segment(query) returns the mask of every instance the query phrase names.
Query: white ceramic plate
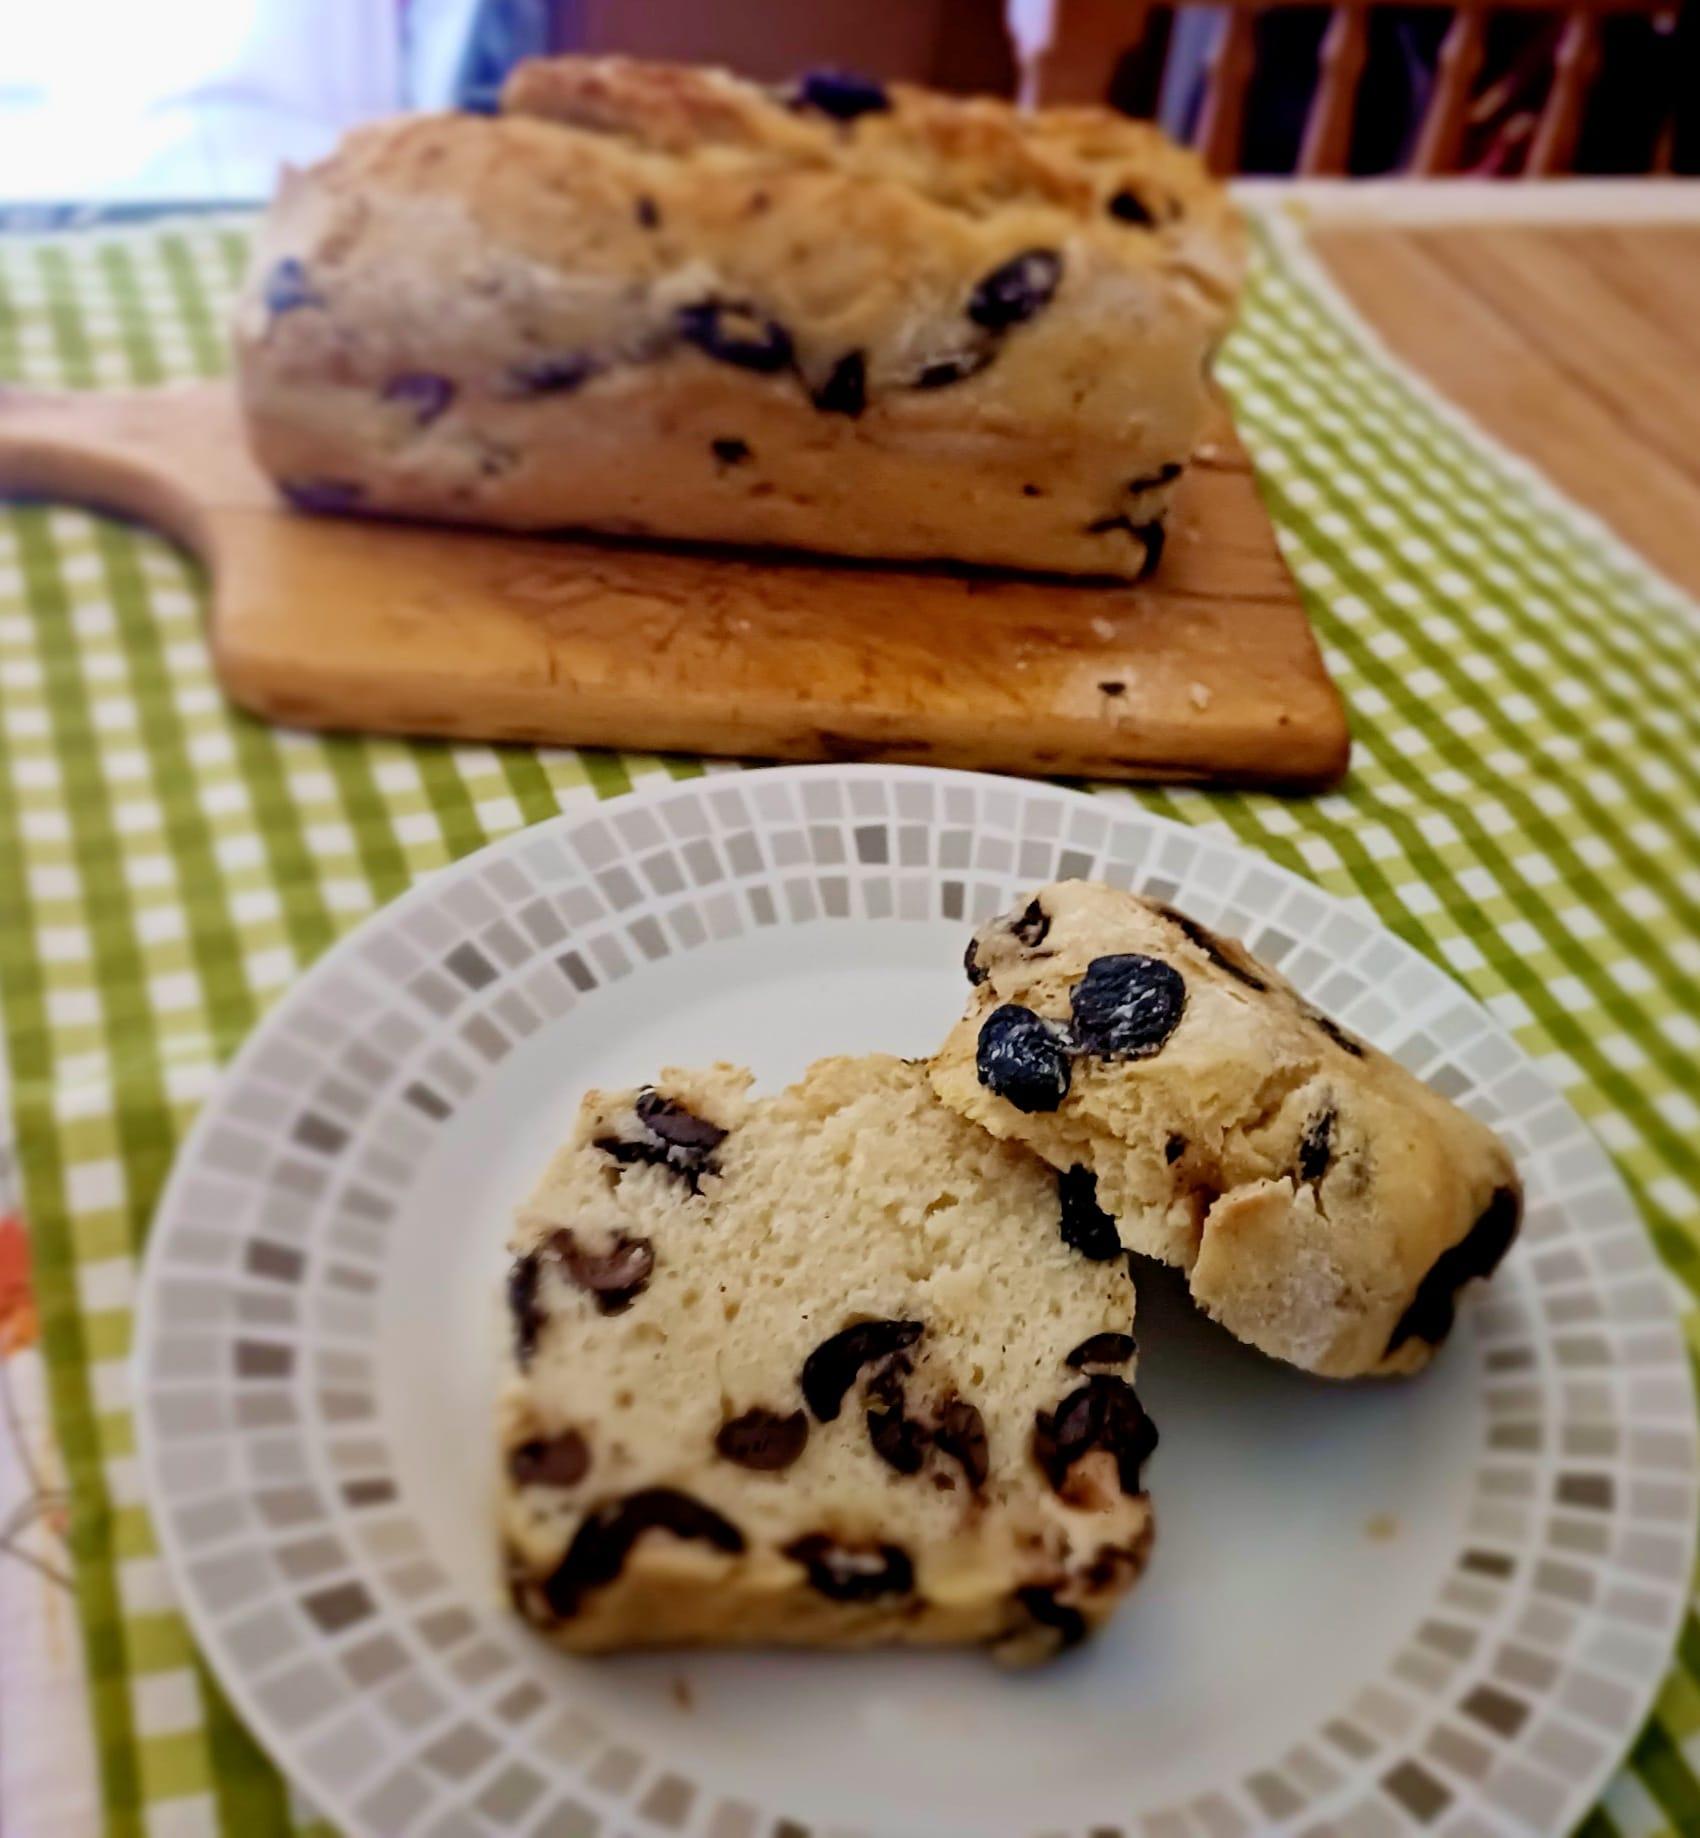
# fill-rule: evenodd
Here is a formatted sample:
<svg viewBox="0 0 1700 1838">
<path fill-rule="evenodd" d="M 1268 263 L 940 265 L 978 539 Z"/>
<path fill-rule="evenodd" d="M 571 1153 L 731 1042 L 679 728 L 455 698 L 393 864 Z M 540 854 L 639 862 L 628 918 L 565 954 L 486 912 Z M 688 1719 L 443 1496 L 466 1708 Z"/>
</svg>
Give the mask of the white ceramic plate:
<svg viewBox="0 0 1700 1838">
<path fill-rule="evenodd" d="M 437 875 L 377 915 L 304 977 L 244 1048 L 186 1145 L 152 1230 L 137 1349 L 143 1458 L 160 1532 L 198 1637 L 251 1726 L 301 1788 L 352 1835 L 460 1838 L 462 1834 L 1087 1838 L 1381 1838 L 1561 1833 L 1587 1808 L 1637 1730 L 1666 1664 L 1686 1593 L 1696 1520 L 1695 1400 L 1667 1284 L 1617 1175 L 1590 1135 L 1480 1006 L 1374 923 L 1252 855 L 1108 799 L 982 776 L 854 766 L 717 775 L 540 824 Z M 1247 940 L 1325 1007 L 1506 1133 L 1530 1186 L 1524 1236 L 1491 1288 L 1471 1295 L 1449 1347 L 1420 1380 L 1352 1388 L 1314 1382 L 1245 1351 L 1191 1313 L 1173 1279 L 1151 1271 L 1140 1285 L 1141 1391 L 1164 1435 L 1149 1471 L 1160 1531 L 1149 1575 L 1104 1638 L 1049 1671 L 1009 1677 L 977 1655 L 712 1655 L 573 1661 L 536 1642 L 502 1606 L 491 1545 L 491 1409 L 506 1221 L 590 1084 L 638 1083 L 664 1063 L 741 1059 L 772 1089 L 826 1051 L 927 1052 L 959 1009 L 968 926 L 1037 883 L 1072 874 L 1146 889 Z"/>
</svg>

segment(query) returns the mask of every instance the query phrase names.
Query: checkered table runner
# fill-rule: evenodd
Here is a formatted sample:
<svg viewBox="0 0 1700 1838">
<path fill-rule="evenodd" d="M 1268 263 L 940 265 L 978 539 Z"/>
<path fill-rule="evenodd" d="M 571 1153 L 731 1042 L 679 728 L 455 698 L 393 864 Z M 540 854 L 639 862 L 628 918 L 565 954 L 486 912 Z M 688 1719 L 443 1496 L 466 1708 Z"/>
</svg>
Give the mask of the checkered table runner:
<svg viewBox="0 0 1700 1838">
<path fill-rule="evenodd" d="M 264 728 L 223 705 L 206 655 L 198 572 L 160 539 L 65 509 L 22 506 L 0 511 L 0 1001 L 56 1428 L 75 1498 L 72 1541 L 94 1743 L 110 1832 L 253 1837 L 313 1827 L 224 1701 L 178 1616 L 139 1489 L 127 1372 L 136 1263 L 170 1155 L 216 1074 L 267 1006 L 333 939 L 429 869 L 541 817 L 702 766 L 641 755 L 319 738 Z M 1365 908 L 1472 988 L 1594 1125 L 1634 1189 L 1700 1346 L 1700 1106 L 1700 613 L 1600 528 L 1487 443 L 1387 358 L 1332 294 L 1292 234 L 1269 222 L 1243 323 L 1221 365 L 1265 492 L 1357 732 L 1353 772 L 1342 790 L 1308 801 L 1185 790 L 1110 790 L 1185 822 L 1225 833 Z M 225 363 L 221 326 L 245 257 L 246 220 L 202 215 L 140 227 L 0 238 L 0 378 L 95 389 L 216 373 Z M 1700 1619 L 1691 1614 L 1655 1715 L 1584 1830 L 1589 1838 L 1700 1833 Z M 31 1687 L 0 1659 L 0 1701 Z"/>
</svg>

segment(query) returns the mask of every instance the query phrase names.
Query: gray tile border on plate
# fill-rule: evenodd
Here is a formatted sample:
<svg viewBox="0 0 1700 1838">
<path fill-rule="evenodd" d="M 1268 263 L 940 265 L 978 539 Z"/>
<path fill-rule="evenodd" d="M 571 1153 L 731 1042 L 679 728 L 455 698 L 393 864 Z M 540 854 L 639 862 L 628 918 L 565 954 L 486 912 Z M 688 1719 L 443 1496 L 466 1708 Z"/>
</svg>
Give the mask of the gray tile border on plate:
<svg viewBox="0 0 1700 1838">
<path fill-rule="evenodd" d="M 506 1642 L 486 1640 L 404 1517 L 373 1518 L 397 1506 L 365 1360 L 346 1358 L 368 1333 L 385 1245 L 421 1151 L 523 1037 L 651 962 L 779 922 L 974 920 L 1008 902 L 1016 882 L 1083 874 L 1156 889 L 1224 929 L 1258 936 L 1298 982 L 1471 1108 L 1490 1104 L 1526 1152 L 1532 1197 L 1518 1287 L 1473 1310 L 1491 1425 L 1477 1470 L 1471 1537 L 1414 1640 L 1309 1742 L 1190 1805 L 1145 1812 L 1139 1829 L 1233 1838 L 1266 1825 L 1367 1838 L 1470 1831 L 1476 1781 L 1487 1819 L 1538 1834 L 1631 1734 L 1645 1696 L 1632 1685 L 1683 1596 L 1696 1498 L 1691 1379 L 1652 1254 L 1604 1154 L 1498 1029 L 1436 970 L 1313 887 L 1193 832 L 1046 788 L 952 775 L 827 768 L 677 784 L 658 795 L 541 825 L 438 875 L 385 911 L 282 1002 L 234 1067 L 182 1158 L 153 1237 L 142 1351 L 144 1451 L 199 1634 L 307 1785 L 375 1830 L 598 1832 L 601 1797 L 622 1799 L 621 1829 L 751 1838 L 763 1821 L 640 1748 L 565 1713 L 530 1734 L 550 1695 Z M 373 1706 L 363 1746 L 320 1724 L 354 1690 Z M 230 1495 L 231 1446 L 265 1450 L 250 1501 Z M 282 1116 L 295 1141 L 280 1152 L 266 1124 Z M 1576 1196 L 1589 1196 L 1599 1228 L 1580 1229 Z"/>
</svg>

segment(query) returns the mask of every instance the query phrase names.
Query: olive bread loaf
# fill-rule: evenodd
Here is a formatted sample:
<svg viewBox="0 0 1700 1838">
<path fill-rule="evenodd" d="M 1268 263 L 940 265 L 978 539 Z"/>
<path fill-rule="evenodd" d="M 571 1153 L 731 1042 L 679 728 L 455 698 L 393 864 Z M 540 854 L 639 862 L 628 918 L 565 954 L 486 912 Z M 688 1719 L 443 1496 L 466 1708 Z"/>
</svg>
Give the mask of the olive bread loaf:
<svg viewBox="0 0 1700 1838">
<path fill-rule="evenodd" d="M 821 74 L 776 92 L 714 70 L 569 57 L 519 67 L 497 116 L 416 115 L 358 128 L 326 162 L 286 176 L 263 228 L 235 327 L 237 373 L 253 452 L 291 500 L 306 510 L 380 513 L 528 530 L 578 527 L 601 532 L 1133 578 L 1158 560 L 1166 509 L 1205 423 L 1210 358 L 1228 323 L 1243 264 L 1243 235 L 1230 205 L 1196 160 L 1149 125 L 1090 108 L 1040 111 Z"/>
</svg>

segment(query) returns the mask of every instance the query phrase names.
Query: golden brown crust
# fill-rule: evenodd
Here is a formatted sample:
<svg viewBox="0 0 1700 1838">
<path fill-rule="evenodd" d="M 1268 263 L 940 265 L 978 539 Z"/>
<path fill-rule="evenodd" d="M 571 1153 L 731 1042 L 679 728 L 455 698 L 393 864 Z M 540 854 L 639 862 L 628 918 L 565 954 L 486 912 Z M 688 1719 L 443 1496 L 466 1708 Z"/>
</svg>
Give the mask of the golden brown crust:
<svg viewBox="0 0 1700 1838">
<path fill-rule="evenodd" d="M 991 97 L 955 97 L 900 83 L 887 89 L 890 106 L 847 123 L 716 70 L 645 63 L 632 59 L 564 57 L 519 65 L 503 89 L 502 112 L 625 140 L 648 152 L 691 158 L 706 147 L 733 149 L 767 166 L 834 168 L 868 183 L 887 183 L 940 205 L 982 215 L 1017 204 L 1041 205 L 1096 228 L 1102 218 L 1122 229 L 1108 207 L 1119 192 L 1131 189 L 1158 225 L 1185 218 L 1206 224 L 1238 251 L 1240 232 L 1232 208 L 1194 155 L 1171 142 L 1154 125 L 1090 106 L 1028 111 Z"/>
</svg>

